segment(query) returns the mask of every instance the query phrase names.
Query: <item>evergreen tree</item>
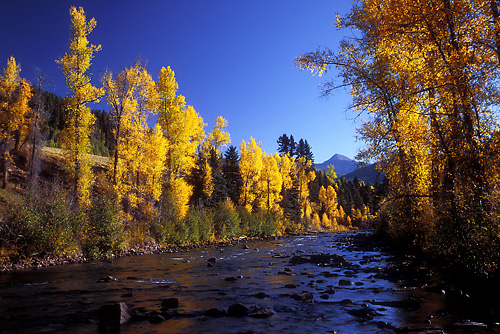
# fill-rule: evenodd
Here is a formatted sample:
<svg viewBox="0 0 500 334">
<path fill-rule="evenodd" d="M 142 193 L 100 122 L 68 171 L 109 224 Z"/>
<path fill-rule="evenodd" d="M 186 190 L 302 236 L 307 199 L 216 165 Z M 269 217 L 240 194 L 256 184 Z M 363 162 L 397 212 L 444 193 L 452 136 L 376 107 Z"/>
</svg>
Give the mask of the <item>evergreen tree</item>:
<svg viewBox="0 0 500 334">
<path fill-rule="evenodd" d="M 281 154 L 290 154 L 291 152 L 291 148 L 290 144 L 291 144 L 290 140 L 286 134 L 283 134 L 283 135 L 279 137 L 277 141 L 278 145 L 278 152 Z"/>
<path fill-rule="evenodd" d="M 242 180 L 239 168 L 239 155 L 236 146 L 229 146 L 224 155 L 224 163 L 222 169 L 222 173 L 226 182 L 228 194 L 229 197 L 234 204 L 238 203 L 241 191 L 242 184 Z"/>
<path fill-rule="evenodd" d="M 289 140 L 289 151 L 290 157 L 293 157 L 297 155 L 297 144 L 294 139 L 293 135 L 290 135 Z"/>
<path fill-rule="evenodd" d="M 228 191 L 226 179 L 224 177 L 222 171 L 221 160 L 219 155 L 213 146 L 210 151 L 209 161 L 208 161 L 211 168 L 213 187 L 212 194 L 210 200 L 210 206 L 217 206 L 223 202 L 228 198 Z"/>
</svg>

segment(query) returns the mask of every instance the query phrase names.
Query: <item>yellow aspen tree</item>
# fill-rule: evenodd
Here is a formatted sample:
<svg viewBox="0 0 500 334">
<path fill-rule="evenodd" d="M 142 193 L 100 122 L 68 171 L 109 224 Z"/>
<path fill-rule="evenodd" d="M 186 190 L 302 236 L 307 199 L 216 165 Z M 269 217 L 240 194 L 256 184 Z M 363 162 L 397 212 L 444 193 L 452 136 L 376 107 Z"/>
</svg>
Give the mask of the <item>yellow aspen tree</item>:
<svg viewBox="0 0 500 334">
<path fill-rule="evenodd" d="M 289 157 L 291 156 L 287 153 L 288 154 L 282 154 L 280 157 L 279 166 L 279 170 L 283 184 L 282 186 L 283 188 L 288 190 L 292 188 L 293 184 L 292 174 L 293 168 L 295 162 L 295 158 L 293 157 Z"/>
<path fill-rule="evenodd" d="M 66 150 L 67 164 L 71 176 L 73 192 L 79 204 L 90 205 L 90 188 L 94 180 L 91 169 L 92 162 L 89 157 L 91 147 L 89 139 L 95 120 L 87 104 L 91 102 L 98 102 L 104 91 L 92 86 L 89 70 L 95 52 L 100 50 L 101 46 L 90 45 L 87 36 L 96 27 L 96 22 L 93 18 L 87 22 L 83 8 L 71 7 L 70 11 L 72 26 L 69 50 L 60 61 L 66 80 L 66 84 L 73 94 L 68 98 L 66 127 L 62 134 L 62 146 Z"/>
<path fill-rule="evenodd" d="M 260 192 L 259 201 L 259 207 L 269 212 L 274 212 L 279 211 L 279 203 L 281 199 L 281 191 L 283 182 L 278 165 L 281 159 L 277 153 L 270 155 L 263 153 L 262 160 L 262 169 L 260 175 L 259 186 Z"/>
<path fill-rule="evenodd" d="M 158 201 L 160 198 L 162 190 L 162 179 L 165 167 L 165 162 L 168 143 L 159 124 L 145 134 L 144 151 L 140 158 L 141 185 L 144 193 L 143 199 L 151 201 Z"/>
<path fill-rule="evenodd" d="M 298 180 L 299 188 L 299 196 L 302 209 L 302 217 L 308 219 L 310 212 L 309 194 L 309 190 L 308 186 L 309 182 L 314 180 L 316 175 L 310 168 L 312 166 L 312 162 L 303 157 L 299 157 L 295 166 L 296 170 L 296 176 Z"/>
<path fill-rule="evenodd" d="M 188 203 L 193 191 L 186 179 L 189 174 L 195 165 L 196 156 L 196 152 L 199 145 L 205 138 L 203 119 L 200 117 L 192 106 L 186 106 L 185 97 L 177 94 L 178 85 L 175 79 L 175 74 L 169 67 L 160 69 L 157 85 L 158 101 L 158 121 L 163 131 L 168 144 L 165 162 L 164 185 L 164 191 L 171 195 L 178 214 L 178 219 L 182 219 L 186 215 L 188 208 Z"/>
<path fill-rule="evenodd" d="M 28 104 L 32 95 L 31 87 L 25 79 L 21 79 L 19 74 L 21 70 L 14 57 L 10 57 L 7 62 L 7 67 L 4 69 L 3 76 L 0 76 L 0 133 L 1 157 L 3 165 L 3 188 L 7 187 L 8 179 L 8 170 L 11 159 L 10 154 L 12 147 L 12 143 L 14 140 L 14 149 L 18 150 L 21 134 L 26 135 L 28 128 L 27 118 L 29 110 Z"/>
<path fill-rule="evenodd" d="M 257 198 L 259 190 L 258 184 L 262 168 L 262 150 L 260 146 L 262 144 L 255 142 L 254 138 L 251 137 L 247 146 L 246 142 L 243 139 L 240 145 L 240 172 L 242 179 L 242 188 L 240 198 L 240 204 L 250 210 L 251 210 Z"/>
<path fill-rule="evenodd" d="M 209 145 L 215 149 L 217 154 L 219 155 L 221 154 L 220 150 L 228 144 L 230 143 L 230 134 L 224 130 L 227 128 L 228 124 L 227 120 L 220 116 L 216 120 L 216 124 L 213 129 L 211 133 L 207 137 L 207 141 L 211 144 Z"/>
<path fill-rule="evenodd" d="M 121 157 L 122 150 L 127 150 L 127 148 L 122 146 L 124 142 L 124 138 L 130 134 L 125 133 L 124 124 L 133 122 L 136 115 L 148 112 L 155 112 L 155 96 L 154 82 L 143 66 L 139 62 L 135 66 L 126 68 L 114 78 L 111 72 L 105 73 L 101 80 L 106 93 L 106 101 L 110 108 L 110 115 L 113 122 L 113 132 L 116 142 L 111 171 L 112 171 L 112 182 L 116 187 L 117 183 L 117 172 L 119 160 Z"/>
<path fill-rule="evenodd" d="M 326 189 L 322 185 L 319 192 L 319 200 L 322 205 L 324 210 L 324 214 L 328 215 L 329 220 L 326 221 L 330 223 L 328 225 L 324 225 L 324 227 L 330 229 L 334 227 L 332 223 L 334 219 L 340 218 L 340 214 L 338 208 L 337 194 L 334 188 L 330 185 Z"/>
</svg>

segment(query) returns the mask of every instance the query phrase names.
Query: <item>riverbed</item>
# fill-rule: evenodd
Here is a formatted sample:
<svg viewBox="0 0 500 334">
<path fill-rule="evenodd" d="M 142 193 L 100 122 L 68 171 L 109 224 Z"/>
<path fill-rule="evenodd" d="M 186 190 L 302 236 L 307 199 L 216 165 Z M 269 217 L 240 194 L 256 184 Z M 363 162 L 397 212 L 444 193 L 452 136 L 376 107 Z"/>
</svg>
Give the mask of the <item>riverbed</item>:
<svg viewBox="0 0 500 334">
<path fill-rule="evenodd" d="M 411 275 L 402 272 L 405 260 L 397 259 L 370 242 L 370 232 L 348 232 L 344 233 L 298 236 L 268 241 L 255 241 L 218 247 L 209 246 L 187 250 L 182 252 L 123 257 L 110 260 L 13 272 L 0 275 L 0 333 L 245 333 L 395 333 L 500 333 L 496 324 L 497 304 L 494 300 L 484 303 L 484 310 L 479 309 L 466 292 L 447 285 L 430 269 L 422 265 L 412 268 Z M 102 306 L 125 302 L 130 318 L 117 329 L 108 326 L 102 312 Z M 244 308 L 241 314 L 234 313 L 234 304 Z M 179 302 L 171 305 L 164 301 L 175 299 Z"/>
</svg>

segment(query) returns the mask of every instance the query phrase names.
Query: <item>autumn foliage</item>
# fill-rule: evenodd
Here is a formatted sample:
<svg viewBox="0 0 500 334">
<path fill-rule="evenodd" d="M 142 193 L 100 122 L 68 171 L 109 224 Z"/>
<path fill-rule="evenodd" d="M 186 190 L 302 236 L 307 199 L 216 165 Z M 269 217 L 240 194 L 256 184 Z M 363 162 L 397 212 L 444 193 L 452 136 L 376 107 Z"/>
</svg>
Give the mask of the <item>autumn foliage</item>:
<svg viewBox="0 0 500 334">
<path fill-rule="evenodd" d="M 383 210 L 385 231 L 404 244 L 448 258 L 463 265 L 473 272 L 488 275 L 498 270 L 500 251 L 498 222 L 500 210 L 498 206 L 498 128 L 496 109 L 499 101 L 498 80 L 500 57 L 499 11 L 497 2 L 488 0 L 457 1 L 443 0 L 365 0 L 356 2 L 351 12 L 344 17 L 337 17 L 337 26 L 342 29 L 354 29 L 356 37 L 343 39 L 338 52 L 325 49 L 305 54 L 295 60 L 298 65 L 320 75 L 325 74 L 333 67 L 339 70 L 341 82 L 329 81 L 323 87 L 325 96 L 338 86 L 350 85 L 353 99 L 353 108 L 367 113 L 368 119 L 359 131 L 367 146 L 360 156 L 377 160 L 388 181 L 390 192 Z"/>
<path fill-rule="evenodd" d="M 7 189 L 0 197 L 7 198 L 0 228 L 0 262 L 45 253 L 64 255 L 81 253 L 85 256 L 96 257 L 114 254 L 128 247 L 154 243 L 162 245 L 217 241 L 243 236 L 252 237 L 278 235 L 308 231 L 329 231 L 346 229 L 371 217 L 370 210 L 359 201 L 341 204 L 339 198 L 350 198 L 344 180 L 337 184 L 331 174 L 315 171 L 312 165 L 312 151 L 307 141 L 300 140 L 297 149 L 271 154 L 263 151 L 259 142 L 252 138 L 241 142 L 239 150 L 231 144 L 227 120 L 219 115 L 211 132 L 206 133 L 203 119 L 178 91 L 178 84 L 173 69 L 164 66 L 154 76 L 139 61 L 116 74 L 109 71 L 102 75 L 100 88 L 91 81 L 91 62 L 101 46 L 91 44 L 88 38 L 98 23 L 93 19 L 87 20 L 84 9 L 71 7 L 70 12 L 72 27 L 68 52 L 59 61 L 71 93 L 62 103 L 63 131 L 52 133 L 50 143 L 55 146 L 60 145 L 64 153 L 64 170 L 55 177 L 30 182 L 25 190 Z M 33 90 L 26 80 L 19 78 L 20 67 L 12 56 L 0 80 L 0 137 L 4 182 L 7 187 L 9 165 L 13 154 L 21 157 L 19 143 L 31 143 L 33 152 L 40 141 L 33 139 L 47 119 L 43 119 L 43 94 L 37 89 L 37 102 L 29 105 Z M 110 128 L 108 141 L 112 142 L 111 157 L 96 167 L 96 158 L 90 155 L 96 120 Z M 108 104 L 109 114 L 92 112 L 89 105 L 102 99 Z M 347 215 L 342 207 L 349 207 Z"/>
</svg>

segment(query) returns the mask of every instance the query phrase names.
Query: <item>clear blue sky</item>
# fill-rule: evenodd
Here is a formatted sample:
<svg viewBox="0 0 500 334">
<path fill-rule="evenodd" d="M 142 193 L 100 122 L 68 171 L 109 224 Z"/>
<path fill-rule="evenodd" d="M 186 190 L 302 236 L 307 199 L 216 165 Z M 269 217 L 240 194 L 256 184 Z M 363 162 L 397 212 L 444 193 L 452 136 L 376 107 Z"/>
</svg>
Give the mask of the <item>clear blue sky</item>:
<svg viewBox="0 0 500 334">
<path fill-rule="evenodd" d="M 195 108 L 208 125 L 206 131 L 210 131 L 219 114 L 227 119 L 233 145 L 239 147 L 241 141 L 254 137 L 269 154 L 277 151 L 276 139 L 284 133 L 306 139 L 312 147 L 316 162 L 321 163 L 337 153 L 353 158 L 362 143 L 355 140 L 355 128 L 361 123 L 353 120 L 354 114 L 346 111 L 351 101 L 348 91 L 342 90 L 327 99 L 321 98 L 318 85 L 331 76 L 319 78 L 294 66 L 293 59 L 302 53 L 315 50 L 320 46 L 327 46 L 335 50 L 342 36 L 333 25 L 336 13 L 345 14 L 351 6 L 351 0 L 224 0 L 161 0 L 134 1 L 126 0 L 48 1 L 4 0 L 0 14 L 0 68 L 5 68 L 8 57 L 13 55 L 22 67 L 21 76 L 32 80 L 35 67 L 40 67 L 49 77 L 53 84 L 48 90 L 64 96 L 68 93 L 62 72 L 55 60 L 61 58 L 68 49 L 70 29 L 69 6 L 83 6 L 88 18 L 95 17 L 98 27 L 88 36 L 92 44 L 101 44 L 103 50 L 96 54 L 92 68 L 94 84 L 100 85 L 99 79 L 105 68 L 117 73 L 140 58 L 147 62 L 147 69 L 155 77 L 162 66 L 169 66 L 175 71 L 180 93 L 185 95 L 187 103 Z M 90 107 L 103 109 L 104 105 Z"/>
</svg>

